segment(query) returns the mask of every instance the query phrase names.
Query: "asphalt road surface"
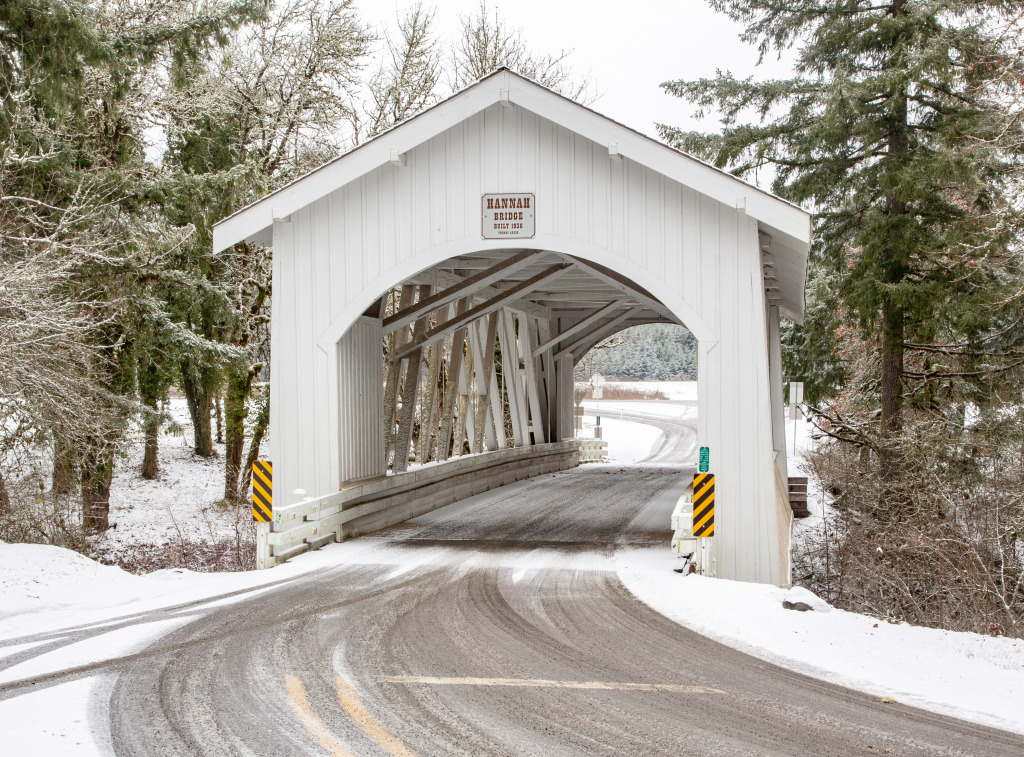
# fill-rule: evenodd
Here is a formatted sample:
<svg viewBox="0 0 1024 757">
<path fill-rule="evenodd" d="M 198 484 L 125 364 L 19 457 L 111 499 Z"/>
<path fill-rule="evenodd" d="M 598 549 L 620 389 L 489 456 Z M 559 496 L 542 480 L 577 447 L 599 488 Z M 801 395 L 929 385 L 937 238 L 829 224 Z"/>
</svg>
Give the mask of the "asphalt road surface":
<svg viewBox="0 0 1024 757">
<path fill-rule="evenodd" d="M 166 611 L 194 613 L 195 618 L 134 655 L 102 666 L 38 680 L 32 690 L 77 676 L 103 674 L 109 696 L 97 710 L 108 719 L 115 754 L 124 756 L 201 755 L 474 755 L 998 755 L 1024 755 L 1024 738 L 895 704 L 793 673 L 720 645 L 681 627 L 631 597 L 609 565 L 617 544 L 667 544 L 661 527 L 692 468 L 600 465 L 533 479 L 363 538 L 365 548 L 349 564 L 296 579 L 233 604 Z M 18 689 L 0 686 L 0 697 L 18 695 Z"/>
</svg>

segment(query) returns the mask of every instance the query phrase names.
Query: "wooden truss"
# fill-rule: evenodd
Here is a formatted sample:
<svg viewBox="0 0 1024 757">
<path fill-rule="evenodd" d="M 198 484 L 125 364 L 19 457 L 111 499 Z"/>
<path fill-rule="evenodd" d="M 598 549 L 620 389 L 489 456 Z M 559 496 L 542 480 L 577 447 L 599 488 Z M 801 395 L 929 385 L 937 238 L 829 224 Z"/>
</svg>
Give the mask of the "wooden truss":
<svg viewBox="0 0 1024 757">
<path fill-rule="evenodd" d="M 406 471 L 410 462 L 422 463 L 513 446 L 527 446 L 573 436 L 573 429 L 560 428 L 556 387 L 582 355 L 601 340 L 630 325 L 671 320 L 667 310 L 656 299 L 627 280 L 596 265 L 567 255 L 539 250 L 483 252 L 455 258 L 411 278 L 381 299 L 377 309 L 384 337 L 384 433 L 388 464 L 396 472 Z"/>
</svg>

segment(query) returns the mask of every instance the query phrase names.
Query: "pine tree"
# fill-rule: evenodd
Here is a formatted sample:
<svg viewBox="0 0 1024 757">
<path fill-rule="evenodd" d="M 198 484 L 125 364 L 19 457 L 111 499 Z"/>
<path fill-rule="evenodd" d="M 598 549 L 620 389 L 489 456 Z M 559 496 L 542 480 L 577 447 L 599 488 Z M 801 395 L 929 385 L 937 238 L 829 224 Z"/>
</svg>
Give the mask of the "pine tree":
<svg viewBox="0 0 1024 757">
<path fill-rule="evenodd" d="M 26 426 L 50 437 L 54 452 L 54 491 L 71 494 L 73 473 L 81 484 L 83 524 L 90 530 L 104 530 L 108 524 L 109 492 L 116 451 L 138 406 L 140 356 L 157 354 L 148 338 L 182 338 L 158 300 L 151 296 L 153 288 L 173 277 L 179 287 L 188 284 L 166 267 L 168 253 L 190 232 L 164 220 L 149 197 L 157 169 L 146 160 L 144 132 L 150 123 L 154 98 L 168 80 L 178 82 L 181 68 L 205 56 L 223 37 L 223 32 L 262 12 L 262 0 L 195 4 L 186 0 L 117 0 L 107 3 L 15 0 L 0 7 L 0 96 L 5 104 L 0 117 L 0 171 L 3 177 L 3 246 L 0 264 L 4 274 L 48 258 L 47 269 L 32 281 L 52 283 L 52 289 L 40 293 L 78 318 L 74 326 L 53 339 L 52 319 L 41 321 L 39 336 L 22 343 L 42 345 L 19 356 L 26 364 L 12 368 L 8 375 L 26 375 L 45 344 L 78 344 L 92 360 L 64 360 L 64 374 L 45 387 L 44 397 L 27 395 L 42 383 L 24 383 Z M 93 412 L 85 416 L 74 402 L 61 408 L 69 420 L 53 419 L 40 411 L 52 403 L 46 397 L 69 397 L 77 385 Z M 160 390 L 149 375 L 140 387 L 145 395 Z"/>
<path fill-rule="evenodd" d="M 998 307 L 1010 282 L 992 269 L 1011 240 L 1016 220 L 1008 196 L 1024 143 L 1019 108 L 1024 67 L 1017 41 L 1023 2 L 1003 0 L 791 0 L 709 0 L 714 8 L 745 25 L 744 40 L 757 44 L 762 56 L 796 47 L 795 74 L 792 79 L 760 82 L 719 71 L 715 78 L 665 83 L 666 91 L 724 115 L 721 134 L 699 134 L 661 126 L 666 140 L 743 175 L 768 166 L 774 173 L 773 191 L 794 201 L 813 205 L 817 213 L 813 255 L 837 277 L 843 302 L 877 350 L 879 423 L 877 447 L 882 477 L 897 478 L 902 468 L 899 444 L 908 387 L 906 343 L 924 344 L 957 336 L 969 341 L 994 330 L 1007 313 Z M 760 119 L 753 123 L 742 122 L 751 113 Z"/>
</svg>

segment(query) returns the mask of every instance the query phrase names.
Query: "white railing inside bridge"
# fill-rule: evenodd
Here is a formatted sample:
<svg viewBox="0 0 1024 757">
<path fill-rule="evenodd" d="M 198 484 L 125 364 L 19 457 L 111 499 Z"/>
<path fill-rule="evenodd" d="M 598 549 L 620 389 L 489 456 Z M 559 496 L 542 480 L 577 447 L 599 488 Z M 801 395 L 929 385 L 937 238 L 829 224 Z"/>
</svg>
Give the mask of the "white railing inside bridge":
<svg viewBox="0 0 1024 757">
<path fill-rule="evenodd" d="M 581 462 L 600 460 L 606 453 L 606 444 L 595 440 L 572 440 L 505 449 L 465 456 L 442 463 L 424 466 L 405 473 L 390 475 L 348 485 L 340 491 L 319 497 L 303 499 L 293 504 L 274 508 L 272 523 L 258 526 L 257 561 L 259 568 L 271 567 L 303 551 L 318 548 L 330 542 L 372 532 L 477 494 L 531 477 L 573 468 Z"/>
</svg>

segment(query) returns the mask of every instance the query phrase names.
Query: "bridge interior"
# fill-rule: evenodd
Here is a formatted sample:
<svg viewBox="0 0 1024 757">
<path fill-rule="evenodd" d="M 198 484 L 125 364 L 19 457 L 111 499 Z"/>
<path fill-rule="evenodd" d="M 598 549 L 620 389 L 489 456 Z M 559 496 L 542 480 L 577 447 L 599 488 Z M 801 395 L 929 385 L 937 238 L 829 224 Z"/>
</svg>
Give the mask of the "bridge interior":
<svg viewBox="0 0 1024 757">
<path fill-rule="evenodd" d="M 455 256 L 405 279 L 380 297 L 364 314 L 367 325 L 380 324 L 383 334 L 383 440 L 386 469 L 403 473 L 411 463 L 441 461 L 462 455 L 573 439 L 573 368 L 584 354 L 607 337 L 632 326 L 651 323 L 680 323 L 660 301 L 630 280 L 595 263 L 554 251 L 530 249 L 502 249 Z"/>
</svg>

